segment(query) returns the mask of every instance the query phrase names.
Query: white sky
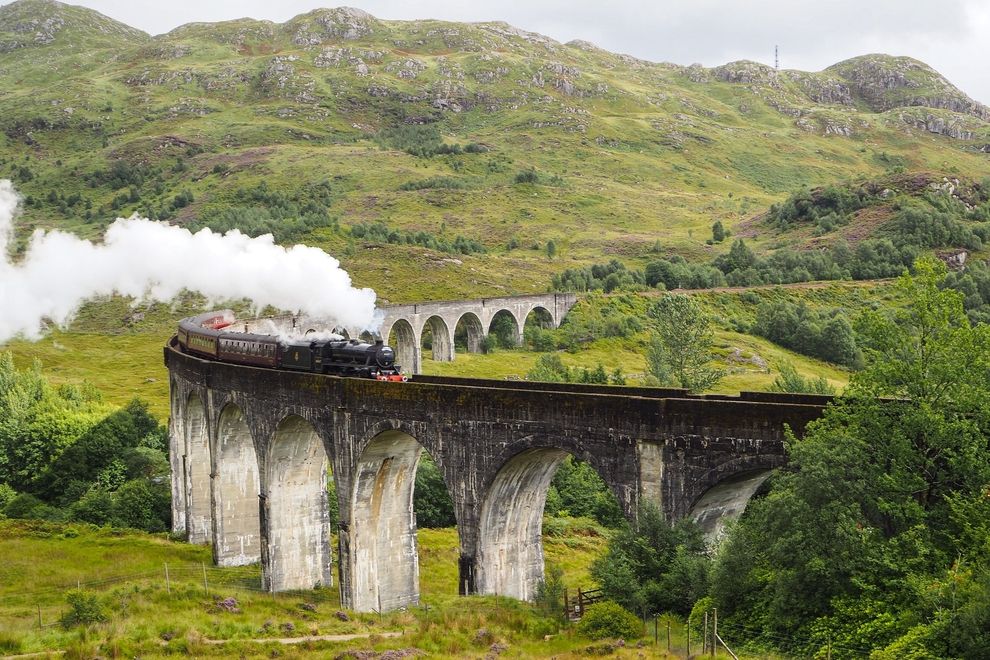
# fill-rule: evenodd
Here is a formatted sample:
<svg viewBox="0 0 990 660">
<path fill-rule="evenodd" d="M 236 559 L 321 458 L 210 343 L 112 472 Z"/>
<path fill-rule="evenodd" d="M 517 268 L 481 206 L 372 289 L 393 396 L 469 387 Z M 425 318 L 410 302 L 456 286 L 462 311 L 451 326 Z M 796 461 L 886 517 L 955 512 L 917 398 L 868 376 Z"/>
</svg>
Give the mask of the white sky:
<svg viewBox="0 0 990 660">
<path fill-rule="evenodd" d="M 609 50 L 649 60 L 713 66 L 739 59 L 752 59 L 772 65 L 774 44 L 780 47 L 781 67 L 815 72 L 849 57 L 874 52 L 911 56 L 928 63 L 971 97 L 990 105 L 990 0 L 714 0 L 340 0 L 381 18 L 402 20 L 431 18 L 454 21 L 504 21 L 523 29 L 545 34 L 559 41 L 583 38 Z M 189 21 L 209 22 L 245 17 L 283 22 L 296 15 L 329 4 L 318 0 L 155 0 L 79 0 L 71 3 L 84 5 L 151 34 L 161 34 Z"/>
</svg>

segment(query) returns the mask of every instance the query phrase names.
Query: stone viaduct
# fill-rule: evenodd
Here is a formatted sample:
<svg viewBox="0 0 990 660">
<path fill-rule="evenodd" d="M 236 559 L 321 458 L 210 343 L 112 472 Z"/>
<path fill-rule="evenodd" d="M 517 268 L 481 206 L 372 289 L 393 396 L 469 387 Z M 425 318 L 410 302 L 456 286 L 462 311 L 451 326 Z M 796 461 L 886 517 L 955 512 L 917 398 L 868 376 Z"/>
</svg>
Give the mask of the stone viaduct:
<svg viewBox="0 0 990 660">
<path fill-rule="evenodd" d="M 381 308 L 384 314 L 380 329 L 380 335 L 396 349 L 398 363 L 410 373 L 419 374 L 422 370 L 424 330 L 430 329 L 433 359 L 440 361 L 451 361 L 455 359 L 454 336 L 459 325 L 463 327 L 466 334 L 468 352 L 480 352 L 483 338 L 489 334 L 496 317 L 505 316 L 514 327 L 514 337 L 517 344 L 522 342 L 523 329 L 529 316 L 535 313 L 537 321 L 546 327 L 557 328 L 563 317 L 578 300 L 575 293 L 551 293 L 544 294 L 452 301 L 438 301 L 399 305 L 386 305 Z M 356 338 L 363 334 L 360 329 L 338 328 L 345 336 Z"/>
<path fill-rule="evenodd" d="M 784 425 L 799 433 L 823 411 L 825 397 L 748 393 L 738 396 L 689 396 L 682 390 L 420 377 L 404 384 L 255 368 L 199 359 L 180 352 L 173 339 L 164 350 L 171 391 L 170 445 L 174 525 L 195 543 L 211 543 L 217 565 L 237 565 L 260 561 L 265 589 L 279 591 L 333 585 L 335 572 L 343 606 L 363 611 L 399 608 L 419 602 L 419 575 L 413 493 L 417 463 L 424 450 L 436 461 L 454 503 L 459 541 L 459 589 L 462 594 L 497 594 L 529 599 L 543 575 L 541 520 L 548 488 L 557 466 L 569 453 L 590 463 L 608 484 L 627 516 L 634 516 L 641 502 L 652 501 L 670 518 L 710 515 L 742 506 L 767 471 L 784 463 Z M 337 547 L 332 553 L 328 516 L 328 470 L 332 471 L 340 517 Z"/>
</svg>

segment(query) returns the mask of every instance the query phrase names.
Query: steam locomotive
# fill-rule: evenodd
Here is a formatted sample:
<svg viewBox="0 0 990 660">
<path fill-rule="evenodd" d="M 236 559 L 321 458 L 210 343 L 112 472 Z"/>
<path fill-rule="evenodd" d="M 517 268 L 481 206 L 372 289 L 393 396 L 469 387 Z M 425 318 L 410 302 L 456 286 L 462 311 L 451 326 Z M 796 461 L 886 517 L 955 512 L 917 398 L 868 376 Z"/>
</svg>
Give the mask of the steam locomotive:
<svg viewBox="0 0 990 660">
<path fill-rule="evenodd" d="M 380 339 L 373 344 L 356 340 L 328 339 L 281 341 L 276 336 L 224 331 L 234 320 L 233 312 L 227 310 L 211 312 L 179 321 L 177 340 L 182 352 L 222 361 L 264 367 L 369 378 L 384 381 L 406 381 L 395 361 L 395 352 Z"/>
</svg>

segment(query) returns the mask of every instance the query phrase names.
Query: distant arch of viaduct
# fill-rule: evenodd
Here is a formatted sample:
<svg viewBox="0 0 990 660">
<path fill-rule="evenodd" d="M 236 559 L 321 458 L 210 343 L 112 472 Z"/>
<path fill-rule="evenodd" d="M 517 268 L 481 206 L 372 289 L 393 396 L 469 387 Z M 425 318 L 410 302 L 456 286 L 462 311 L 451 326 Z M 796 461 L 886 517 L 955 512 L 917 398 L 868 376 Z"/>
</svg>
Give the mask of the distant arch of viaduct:
<svg viewBox="0 0 990 660">
<path fill-rule="evenodd" d="M 541 522 L 548 487 L 559 462 L 570 454 L 589 462 L 608 484 L 627 516 L 633 517 L 642 501 L 654 501 L 669 518 L 681 518 L 719 491 L 720 485 L 742 477 L 755 484 L 761 474 L 784 463 L 784 425 L 799 432 L 822 412 L 826 398 L 790 395 L 690 396 L 680 390 L 419 377 L 405 384 L 245 367 L 200 359 L 180 352 L 173 341 L 164 349 L 171 387 L 170 449 L 174 525 L 194 542 L 211 544 L 217 565 L 237 565 L 260 561 L 265 588 L 276 592 L 332 584 L 335 566 L 343 606 L 365 611 L 397 608 L 419 602 L 419 580 L 413 495 L 417 463 L 424 450 L 436 461 L 454 503 L 459 541 L 459 582 L 461 594 L 486 593 L 529 599 L 543 574 Z M 327 471 L 332 470 L 340 516 L 337 552 L 331 552 Z"/>
<path fill-rule="evenodd" d="M 423 352 L 422 348 L 424 332 L 428 329 L 431 335 L 433 360 L 450 361 L 455 360 L 455 331 L 460 326 L 464 328 L 468 352 L 480 352 L 483 339 L 491 332 L 496 317 L 505 316 L 514 328 L 514 343 L 521 344 L 526 320 L 536 313 L 547 327 L 556 328 L 569 310 L 576 304 L 577 296 L 573 293 L 551 293 L 453 301 L 439 301 L 383 306 L 384 317 L 380 327 L 380 334 L 387 342 L 394 331 L 397 362 L 409 373 L 418 374 L 422 372 Z M 369 334 L 353 328 L 336 328 L 351 339 Z"/>
</svg>

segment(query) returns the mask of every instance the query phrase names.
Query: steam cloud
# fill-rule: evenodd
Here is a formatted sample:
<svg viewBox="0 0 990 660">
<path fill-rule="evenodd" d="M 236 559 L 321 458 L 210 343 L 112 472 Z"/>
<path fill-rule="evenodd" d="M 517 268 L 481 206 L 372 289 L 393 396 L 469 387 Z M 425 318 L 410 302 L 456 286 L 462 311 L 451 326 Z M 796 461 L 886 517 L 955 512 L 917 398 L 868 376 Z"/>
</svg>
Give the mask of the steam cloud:
<svg viewBox="0 0 990 660">
<path fill-rule="evenodd" d="M 35 231 L 23 259 L 14 264 L 7 248 L 13 233 L 13 222 L 19 199 L 10 181 L 0 181 L 0 343 L 20 334 L 32 339 L 41 337 L 43 319 L 65 325 L 86 299 L 114 293 L 142 300 L 168 301 L 184 290 L 195 291 L 214 301 L 247 298 L 259 307 L 269 305 L 283 310 L 299 312 L 345 327 L 368 328 L 376 321 L 374 290 L 353 288 L 349 274 L 340 268 L 339 261 L 319 249 L 300 245 L 288 248 L 275 245 L 271 234 L 252 238 L 233 230 L 223 235 L 204 229 L 194 234 L 185 229 L 141 218 L 117 219 L 107 230 L 102 243 L 94 243 L 60 231 Z"/>
</svg>

